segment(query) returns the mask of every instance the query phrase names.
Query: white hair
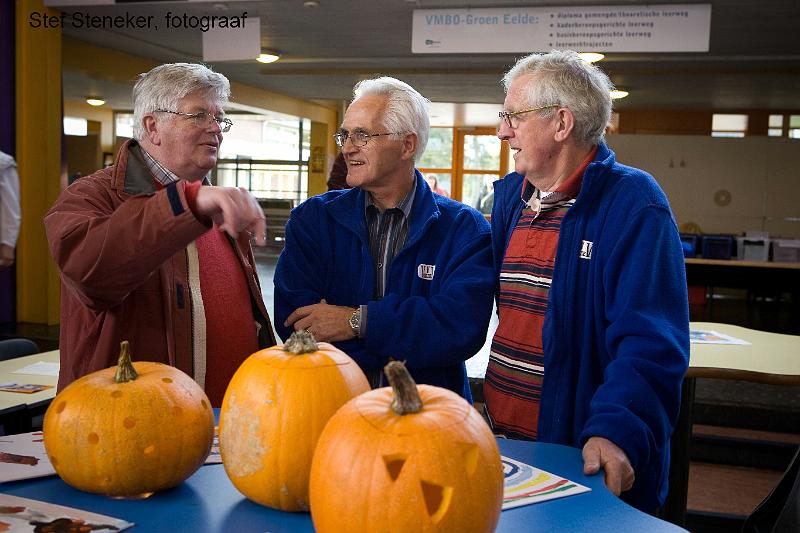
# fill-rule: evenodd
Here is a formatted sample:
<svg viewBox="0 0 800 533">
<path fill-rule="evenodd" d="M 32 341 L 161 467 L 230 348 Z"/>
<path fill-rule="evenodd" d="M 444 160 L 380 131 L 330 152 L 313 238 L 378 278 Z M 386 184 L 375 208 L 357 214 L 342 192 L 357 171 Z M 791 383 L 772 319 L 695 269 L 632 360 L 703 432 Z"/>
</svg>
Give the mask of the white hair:
<svg viewBox="0 0 800 533">
<path fill-rule="evenodd" d="M 597 67 L 583 61 L 575 51 L 554 50 L 545 54 L 531 54 L 519 60 L 502 78 L 502 83 L 506 93 L 514 80 L 523 75 L 536 73 L 535 82 L 527 84 L 528 105 L 535 107 L 557 104 L 569 108 L 575 118 L 574 134 L 577 141 L 583 144 L 596 144 L 603 139 L 605 129 L 611 117 L 612 105 L 610 92 L 614 87 L 607 75 Z M 551 109 L 542 112 L 542 116 L 551 115 L 555 111 Z"/>
<path fill-rule="evenodd" d="M 366 95 L 381 95 L 387 97 L 387 103 L 385 113 L 383 117 L 383 125 L 391 131 L 398 133 L 407 133 L 412 132 L 417 135 L 418 145 L 414 157 L 415 162 L 419 161 L 425 151 L 428 141 L 430 128 L 429 109 L 430 101 L 409 85 L 404 82 L 394 78 L 386 76 L 359 82 L 354 88 L 354 97 L 351 103 Z"/>
<path fill-rule="evenodd" d="M 230 96 L 230 83 L 224 75 L 214 72 L 209 68 L 201 64 L 181 63 L 172 63 L 158 66 L 146 73 L 140 74 L 133 88 L 134 112 L 134 120 L 133 133 L 135 139 L 141 140 L 145 134 L 143 123 L 144 116 L 159 109 L 175 111 L 180 100 L 190 93 L 199 92 L 218 101 L 220 105 L 226 104 Z"/>
</svg>

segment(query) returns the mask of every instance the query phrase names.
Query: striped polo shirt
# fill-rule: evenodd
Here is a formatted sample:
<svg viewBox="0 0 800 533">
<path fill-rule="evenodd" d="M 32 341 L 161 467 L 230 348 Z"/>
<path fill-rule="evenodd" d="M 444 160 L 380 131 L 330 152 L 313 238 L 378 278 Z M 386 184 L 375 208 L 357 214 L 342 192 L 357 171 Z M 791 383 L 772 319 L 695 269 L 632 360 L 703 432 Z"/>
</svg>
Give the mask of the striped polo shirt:
<svg viewBox="0 0 800 533">
<path fill-rule="evenodd" d="M 596 147 L 572 175 L 553 192 L 544 192 L 537 189 L 525 179 L 522 183 L 521 200 L 525 205 L 519 220 L 513 231 L 501 266 L 498 303 L 499 325 L 493 338 L 484 385 L 484 393 L 487 413 L 495 433 L 511 438 L 536 440 L 540 400 L 545 369 L 542 331 L 554 266 L 561 221 L 579 193 L 584 171 L 595 155 Z"/>
</svg>

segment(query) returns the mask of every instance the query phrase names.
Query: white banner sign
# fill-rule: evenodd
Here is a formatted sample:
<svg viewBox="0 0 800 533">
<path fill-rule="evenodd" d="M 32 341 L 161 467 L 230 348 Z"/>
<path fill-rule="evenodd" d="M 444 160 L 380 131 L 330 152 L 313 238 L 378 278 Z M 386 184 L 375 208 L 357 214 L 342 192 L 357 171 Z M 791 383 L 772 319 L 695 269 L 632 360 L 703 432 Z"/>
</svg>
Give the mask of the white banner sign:
<svg viewBox="0 0 800 533">
<path fill-rule="evenodd" d="M 412 52 L 417 54 L 430 53 L 497 53 L 546 52 L 552 49 L 571 49 L 583 52 L 708 52 L 709 46 L 711 4 L 665 4 L 650 5 L 563 7 L 540 7 L 413 10 Z"/>
</svg>

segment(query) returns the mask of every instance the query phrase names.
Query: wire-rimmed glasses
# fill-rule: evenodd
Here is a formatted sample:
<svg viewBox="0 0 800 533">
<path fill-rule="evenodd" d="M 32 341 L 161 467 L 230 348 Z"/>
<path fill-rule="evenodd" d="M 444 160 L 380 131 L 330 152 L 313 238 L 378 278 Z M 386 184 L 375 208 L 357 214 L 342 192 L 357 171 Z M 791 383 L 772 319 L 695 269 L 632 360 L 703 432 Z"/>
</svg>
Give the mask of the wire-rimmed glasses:
<svg viewBox="0 0 800 533">
<path fill-rule="evenodd" d="M 546 109 L 560 107 L 560 104 L 552 104 L 518 111 L 500 111 L 498 114 L 499 118 L 503 119 L 508 127 L 515 130 L 519 124 L 519 120 L 511 120 L 516 118 L 520 115 L 532 112 L 539 111 Z"/>
<path fill-rule="evenodd" d="M 402 132 L 379 133 L 371 134 L 358 130 L 349 133 L 347 130 L 341 130 L 332 136 L 333 137 L 338 147 L 343 148 L 348 138 L 349 138 L 355 147 L 362 147 L 366 146 L 369 140 L 375 137 L 391 135 L 401 135 Z"/>
<path fill-rule="evenodd" d="M 223 133 L 228 132 L 234 123 L 229 118 L 220 118 L 214 115 L 204 111 L 200 111 L 195 113 L 186 113 L 162 109 L 158 109 L 155 111 L 168 113 L 187 117 L 192 120 L 195 125 L 199 127 L 205 127 L 211 124 L 211 120 L 215 121 L 218 125 Z"/>
</svg>

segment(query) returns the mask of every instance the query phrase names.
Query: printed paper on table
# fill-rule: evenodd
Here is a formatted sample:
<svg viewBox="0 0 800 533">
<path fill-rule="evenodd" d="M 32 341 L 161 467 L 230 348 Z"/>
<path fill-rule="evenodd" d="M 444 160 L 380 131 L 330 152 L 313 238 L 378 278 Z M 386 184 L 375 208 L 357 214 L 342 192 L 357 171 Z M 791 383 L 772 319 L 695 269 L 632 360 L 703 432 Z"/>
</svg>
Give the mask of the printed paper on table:
<svg viewBox="0 0 800 533">
<path fill-rule="evenodd" d="M 696 344 L 714 344 L 737 345 L 749 345 L 749 342 L 712 330 L 690 330 L 690 342 Z"/>
<path fill-rule="evenodd" d="M 82 531 L 117 532 L 132 527 L 133 523 L 111 517 L 82 510 L 19 497 L 6 494 L 0 494 L 0 531 L 19 533 L 39 531 Z"/>
<path fill-rule="evenodd" d="M 43 442 L 43 435 L 41 431 L 0 437 L 0 483 L 55 475 L 55 471 L 47 456 Z"/>
<path fill-rule="evenodd" d="M 504 510 L 587 492 L 591 489 L 577 483 L 537 468 L 501 455 L 504 472 L 504 496 L 502 508 Z"/>
</svg>

